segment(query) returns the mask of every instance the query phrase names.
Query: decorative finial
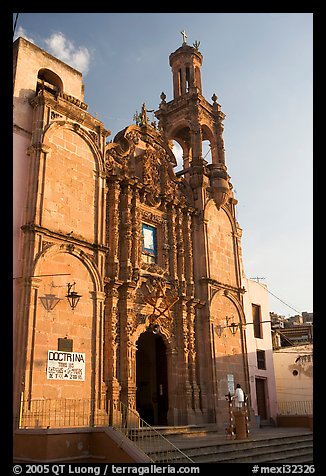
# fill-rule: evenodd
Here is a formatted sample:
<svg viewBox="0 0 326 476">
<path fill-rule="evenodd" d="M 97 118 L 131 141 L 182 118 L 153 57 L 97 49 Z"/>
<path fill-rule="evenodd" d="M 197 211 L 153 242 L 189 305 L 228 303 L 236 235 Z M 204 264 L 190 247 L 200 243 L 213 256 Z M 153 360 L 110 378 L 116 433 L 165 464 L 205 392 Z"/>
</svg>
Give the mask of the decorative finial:
<svg viewBox="0 0 326 476">
<path fill-rule="evenodd" d="M 193 44 L 194 48 L 198 51 L 200 45 L 200 41 L 198 41 L 196 40 Z"/>
<path fill-rule="evenodd" d="M 211 99 L 212 99 L 213 103 L 217 103 L 216 102 L 218 98 L 216 94 L 214 93 Z"/>
<path fill-rule="evenodd" d="M 187 44 L 186 43 L 187 36 L 185 30 L 184 30 L 180 32 L 182 34 L 183 38 L 183 44 Z"/>
</svg>

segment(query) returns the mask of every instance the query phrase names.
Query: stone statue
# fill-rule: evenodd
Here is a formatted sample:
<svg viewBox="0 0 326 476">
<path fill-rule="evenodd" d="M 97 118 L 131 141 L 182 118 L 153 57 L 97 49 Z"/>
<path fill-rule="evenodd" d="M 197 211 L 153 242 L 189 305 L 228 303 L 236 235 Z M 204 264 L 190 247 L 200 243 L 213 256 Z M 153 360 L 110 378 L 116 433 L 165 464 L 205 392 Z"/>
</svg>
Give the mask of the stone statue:
<svg viewBox="0 0 326 476">
<path fill-rule="evenodd" d="M 154 110 L 147 110 L 145 103 L 143 103 L 141 111 L 139 114 L 138 114 L 137 110 L 133 118 L 138 126 L 148 125 L 148 121 L 147 112 L 154 112 Z"/>
</svg>

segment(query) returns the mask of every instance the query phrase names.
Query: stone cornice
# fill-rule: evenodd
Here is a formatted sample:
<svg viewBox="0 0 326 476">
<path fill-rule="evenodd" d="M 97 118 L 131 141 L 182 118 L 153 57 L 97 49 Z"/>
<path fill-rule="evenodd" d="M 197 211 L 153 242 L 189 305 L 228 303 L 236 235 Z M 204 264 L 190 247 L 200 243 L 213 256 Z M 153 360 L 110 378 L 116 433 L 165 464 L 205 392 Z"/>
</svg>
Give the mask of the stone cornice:
<svg viewBox="0 0 326 476">
<path fill-rule="evenodd" d="M 206 282 L 214 287 L 218 289 L 223 289 L 226 296 L 229 292 L 234 292 L 244 294 L 246 291 L 244 287 L 237 287 L 224 283 L 218 281 L 212 278 L 205 277 L 201 277 L 202 282 Z"/>
<path fill-rule="evenodd" d="M 95 118 L 89 113 L 87 111 L 87 105 L 76 98 L 75 98 L 64 93 L 60 93 L 57 97 L 45 91 L 41 94 L 36 96 L 30 100 L 30 104 L 34 107 L 38 105 L 48 105 L 51 109 L 64 118 L 81 123 L 85 126 L 98 132 L 100 131 L 102 136 L 108 136 L 111 132 L 105 129 L 103 123 L 99 120 Z"/>
<path fill-rule="evenodd" d="M 32 223 L 28 223 L 21 226 L 21 229 L 24 233 L 29 232 L 36 233 L 40 233 L 48 237 L 52 237 L 52 238 L 60 241 L 60 242 L 64 241 L 68 243 L 73 243 L 71 244 L 82 246 L 98 251 L 102 251 L 106 252 L 110 249 L 107 246 L 95 243 L 93 243 L 83 239 L 75 237 L 70 237 L 65 234 L 58 232 L 53 231 L 41 226 Z"/>
</svg>

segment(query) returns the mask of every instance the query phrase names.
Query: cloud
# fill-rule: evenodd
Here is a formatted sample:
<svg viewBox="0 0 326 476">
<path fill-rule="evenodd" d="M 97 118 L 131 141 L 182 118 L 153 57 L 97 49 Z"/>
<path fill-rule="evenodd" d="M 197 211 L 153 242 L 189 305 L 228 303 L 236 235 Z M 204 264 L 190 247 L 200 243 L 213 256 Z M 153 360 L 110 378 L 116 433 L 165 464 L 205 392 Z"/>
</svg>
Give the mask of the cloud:
<svg viewBox="0 0 326 476">
<path fill-rule="evenodd" d="M 21 37 L 25 38 L 28 41 L 35 44 L 35 42 L 32 38 L 27 36 L 24 29 L 20 26 L 19 26 L 17 30 L 17 32 L 15 32 L 14 38 L 14 42 L 17 38 Z"/>
<path fill-rule="evenodd" d="M 91 58 L 91 54 L 87 48 L 82 46 L 76 47 L 73 42 L 66 37 L 62 32 L 55 32 L 48 38 L 44 39 L 41 43 L 45 43 L 47 52 L 81 72 L 85 75 L 88 73 Z M 15 31 L 14 42 L 19 36 L 24 38 L 32 43 L 36 44 L 36 41 L 27 35 L 23 27 L 19 26 L 16 33 Z"/>
<path fill-rule="evenodd" d="M 82 46 L 76 47 L 72 41 L 66 38 L 64 34 L 60 32 L 57 32 L 52 34 L 49 38 L 45 39 L 45 44 L 47 45 L 47 49 L 49 53 L 76 69 L 84 74 L 88 73 L 91 56 L 87 48 Z"/>
</svg>

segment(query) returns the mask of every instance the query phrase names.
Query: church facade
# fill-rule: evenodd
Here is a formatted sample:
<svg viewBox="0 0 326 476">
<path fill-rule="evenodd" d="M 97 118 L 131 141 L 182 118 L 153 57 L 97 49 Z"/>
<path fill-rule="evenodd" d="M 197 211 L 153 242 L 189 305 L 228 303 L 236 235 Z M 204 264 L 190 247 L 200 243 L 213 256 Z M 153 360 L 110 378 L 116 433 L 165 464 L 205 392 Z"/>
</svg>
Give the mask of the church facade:
<svg viewBox="0 0 326 476">
<path fill-rule="evenodd" d="M 244 334 L 243 277 L 241 250 L 241 230 L 235 216 L 236 201 L 226 166 L 223 136 L 224 114 L 214 94 L 210 103 L 202 96 L 201 75 L 202 56 L 197 45 L 189 46 L 186 42 L 170 55 L 174 98 L 168 101 L 164 92 L 155 115 L 158 123 L 149 123 L 145 103 L 133 124 L 120 131 L 111 141 L 106 140 L 110 133 L 99 120 L 87 112 L 81 74 L 23 38 L 14 42 L 14 181 L 14 411 L 18 422 L 25 402 L 40 401 L 83 400 L 89 403 L 89 411 L 92 416 L 118 411 L 120 401 L 151 425 L 175 425 L 211 423 L 224 427 L 227 420 L 228 404 L 225 397 L 239 382 L 246 393 L 250 394 L 246 342 Z M 179 142 L 183 153 L 183 169 L 175 173 L 176 160 L 171 147 L 172 141 Z M 209 141 L 211 152 L 210 164 L 203 157 L 203 141 Z M 239 331 L 233 334 L 228 327 L 236 324 Z"/>
</svg>

